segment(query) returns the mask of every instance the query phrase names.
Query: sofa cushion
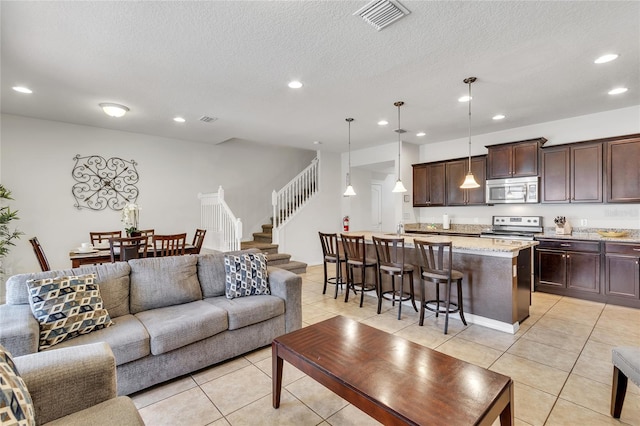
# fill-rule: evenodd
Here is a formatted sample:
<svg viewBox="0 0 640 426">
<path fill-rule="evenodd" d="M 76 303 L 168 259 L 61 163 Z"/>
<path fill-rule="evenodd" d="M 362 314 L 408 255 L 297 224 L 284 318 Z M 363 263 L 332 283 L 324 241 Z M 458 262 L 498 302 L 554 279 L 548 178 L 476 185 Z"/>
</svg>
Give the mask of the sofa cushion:
<svg viewBox="0 0 640 426">
<path fill-rule="evenodd" d="M 103 308 L 103 303 L 98 286 L 94 282 L 95 274 L 79 276 L 67 276 L 27 281 L 30 297 L 30 303 L 32 311 L 39 323 L 40 327 L 39 346 L 40 350 L 45 349 L 63 341 L 110 326 L 112 322 L 107 310 Z"/>
<path fill-rule="evenodd" d="M 224 253 L 216 253 L 214 254 L 203 254 L 199 255 L 197 264 L 198 276 L 204 298 L 221 296 L 225 294 L 225 270 Z"/>
<path fill-rule="evenodd" d="M 14 363 L 11 354 L 0 344 L 0 420 L 3 425 L 35 426 L 35 412 L 33 403 L 29 392 Z"/>
<path fill-rule="evenodd" d="M 104 308 L 108 310 L 111 317 L 113 318 L 129 314 L 129 282 L 130 266 L 125 262 L 119 262 L 99 265 L 87 265 L 80 268 L 15 275 L 8 279 L 6 285 L 6 302 L 11 305 L 24 304 L 29 304 L 29 297 L 26 284 L 27 280 L 38 280 L 46 278 L 54 278 L 60 276 L 76 276 L 90 274 L 96 274 L 95 284 L 99 285 L 101 294 L 104 304 Z"/>
<path fill-rule="evenodd" d="M 237 255 L 225 254 L 225 265 L 226 279 L 225 283 L 226 289 L 226 297 L 230 299 L 240 297 L 263 294 L 270 294 L 268 281 L 267 262 L 265 253 L 246 253 Z"/>
<path fill-rule="evenodd" d="M 95 331 L 89 334 L 83 335 L 71 340 L 65 341 L 50 349 L 53 350 L 60 348 L 88 344 L 99 342 L 106 342 L 111 348 L 114 354 L 117 365 L 121 365 L 144 357 L 150 355 L 150 337 L 144 325 L 134 316 L 130 314 L 113 319 L 113 325 L 107 328 Z"/>
<path fill-rule="evenodd" d="M 146 328 L 150 336 L 150 347 L 152 355 L 159 355 L 204 339 L 228 329 L 227 311 L 202 301 L 196 301 L 179 305 L 171 306 L 141 312 L 135 315 Z"/>
<path fill-rule="evenodd" d="M 264 321 L 284 314 L 285 310 L 285 305 L 284 300 L 278 297 L 269 295 L 256 295 L 258 296 L 244 297 L 233 299 L 228 299 L 224 297 L 208 298 L 204 301 L 223 309 L 228 313 L 229 330 L 234 330 Z"/>
<path fill-rule="evenodd" d="M 130 311 L 133 314 L 153 309 L 191 302 L 203 299 L 197 275 L 197 256 L 193 255 L 185 256 L 173 256 L 154 258 L 133 259 L 128 262 L 131 268 Z"/>
</svg>

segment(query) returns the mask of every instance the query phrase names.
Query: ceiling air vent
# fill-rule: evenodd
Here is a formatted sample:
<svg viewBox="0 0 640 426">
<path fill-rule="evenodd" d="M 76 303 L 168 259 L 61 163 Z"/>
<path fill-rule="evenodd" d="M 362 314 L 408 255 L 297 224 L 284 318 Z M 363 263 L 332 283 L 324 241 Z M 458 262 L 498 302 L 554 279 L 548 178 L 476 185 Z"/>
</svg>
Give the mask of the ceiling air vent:
<svg viewBox="0 0 640 426">
<path fill-rule="evenodd" d="M 364 21 L 375 27 L 378 31 L 407 15 L 411 12 L 403 6 L 396 0 L 373 0 L 362 8 L 357 11 L 353 14 L 362 17 Z"/>
<path fill-rule="evenodd" d="M 204 115 L 203 115 L 199 120 L 206 123 L 210 123 L 216 121 L 217 119 L 216 117 L 212 117 Z"/>
</svg>

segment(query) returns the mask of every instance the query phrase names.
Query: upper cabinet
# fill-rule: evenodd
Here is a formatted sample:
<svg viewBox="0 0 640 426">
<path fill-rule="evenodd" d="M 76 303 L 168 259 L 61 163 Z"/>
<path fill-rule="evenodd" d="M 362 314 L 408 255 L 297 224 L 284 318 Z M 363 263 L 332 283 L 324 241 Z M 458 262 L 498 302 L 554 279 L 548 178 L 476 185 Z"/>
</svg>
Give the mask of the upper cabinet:
<svg viewBox="0 0 640 426">
<path fill-rule="evenodd" d="M 516 142 L 505 144 L 487 146 L 488 151 L 487 162 L 487 179 L 496 179 L 516 177 L 535 176 L 539 174 L 538 166 L 539 148 L 546 142 L 546 138 L 539 138 Z"/>
<path fill-rule="evenodd" d="M 480 187 L 472 189 L 461 189 L 460 186 L 463 182 L 468 171 L 469 164 L 467 159 L 454 160 L 446 162 L 446 202 L 448 206 L 461 205 L 485 205 L 486 160 L 486 156 L 480 156 L 471 158 L 471 170 Z"/>
<path fill-rule="evenodd" d="M 630 202 L 636 203 L 640 201 L 640 133 L 608 140 L 605 145 L 606 153 L 605 165 L 606 169 L 606 198 L 607 202 L 615 203 Z"/>
<path fill-rule="evenodd" d="M 445 162 L 440 163 L 418 164 L 413 166 L 413 203 L 414 207 L 445 206 Z"/>
<path fill-rule="evenodd" d="M 594 203 L 603 201 L 603 173 L 602 169 L 603 147 L 602 142 L 592 142 L 590 143 L 581 143 L 543 148 L 541 156 L 542 161 L 541 198 L 542 203 Z"/>
</svg>

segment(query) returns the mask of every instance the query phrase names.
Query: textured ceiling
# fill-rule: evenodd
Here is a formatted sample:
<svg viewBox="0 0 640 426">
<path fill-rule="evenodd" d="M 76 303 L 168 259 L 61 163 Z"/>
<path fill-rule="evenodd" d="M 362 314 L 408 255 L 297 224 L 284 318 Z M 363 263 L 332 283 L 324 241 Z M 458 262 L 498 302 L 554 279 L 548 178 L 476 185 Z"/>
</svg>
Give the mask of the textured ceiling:
<svg viewBox="0 0 640 426">
<path fill-rule="evenodd" d="M 234 138 L 262 143 L 317 149 L 312 141 L 322 141 L 321 150 L 346 151 L 347 117 L 352 117 L 352 149 L 396 141 L 397 113 L 393 101 L 402 100 L 403 141 L 419 144 L 462 137 L 467 134 L 467 105 L 456 100 L 468 91 L 462 80 L 469 76 L 479 77 L 473 87 L 473 135 L 640 104 L 640 2 L 580 1 L 491 1 L 473 2 L 401 1 L 412 13 L 379 32 L 353 14 L 368 1 L 314 1 L 82 2 L 60 1 L 43 2 L 1 1 L 1 111 L 6 113 L 215 144 Z M 125 104 L 132 110 L 122 119 L 108 118 L 97 106 L 101 101 Z M 619 60 L 601 65 L 592 64 L 595 57 L 608 52 L 619 53 Z M 10 88 L 22 84 L 35 90 L 32 95 L 21 95 Z M 615 86 L 628 86 L 629 92 L 615 97 L 606 93 Z M 292 90 L 285 84 L 295 78 L 305 83 L 302 89 Z M 197 120 L 204 114 L 219 118 L 208 125 Z M 188 119 L 183 125 L 171 121 L 176 114 Z M 499 123 L 490 118 L 498 112 L 508 116 Z M 376 122 L 387 118 L 391 125 L 381 128 Z M 428 134 L 421 139 L 414 134 L 421 129 Z"/>
</svg>

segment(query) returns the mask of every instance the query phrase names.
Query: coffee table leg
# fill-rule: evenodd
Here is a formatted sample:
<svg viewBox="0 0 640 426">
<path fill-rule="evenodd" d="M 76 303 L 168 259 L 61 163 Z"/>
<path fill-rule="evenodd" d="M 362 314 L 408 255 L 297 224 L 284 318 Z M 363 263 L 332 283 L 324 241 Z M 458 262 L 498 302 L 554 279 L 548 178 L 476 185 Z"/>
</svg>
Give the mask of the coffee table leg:
<svg viewBox="0 0 640 426">
<path fill-rule="evenodd" d="M 514 409 L 513 411 L 514 403 L 514 384 L 512 380 L 509 386 L 510 397 L 509 402 L 503 410 L 500 415 L 500 422 L 501 426 L 510 426 L 514 424 Z"/>
<path fill-rule="evenodd" d="M 280 403 L 281 391 L 282 380 L 283 364 L 283 359 L 278 356 L 278 346 L 276 342 L 272 342 L 272 383 L 273 405 L 274 408 L 279 408 Z"/>
</svg>

